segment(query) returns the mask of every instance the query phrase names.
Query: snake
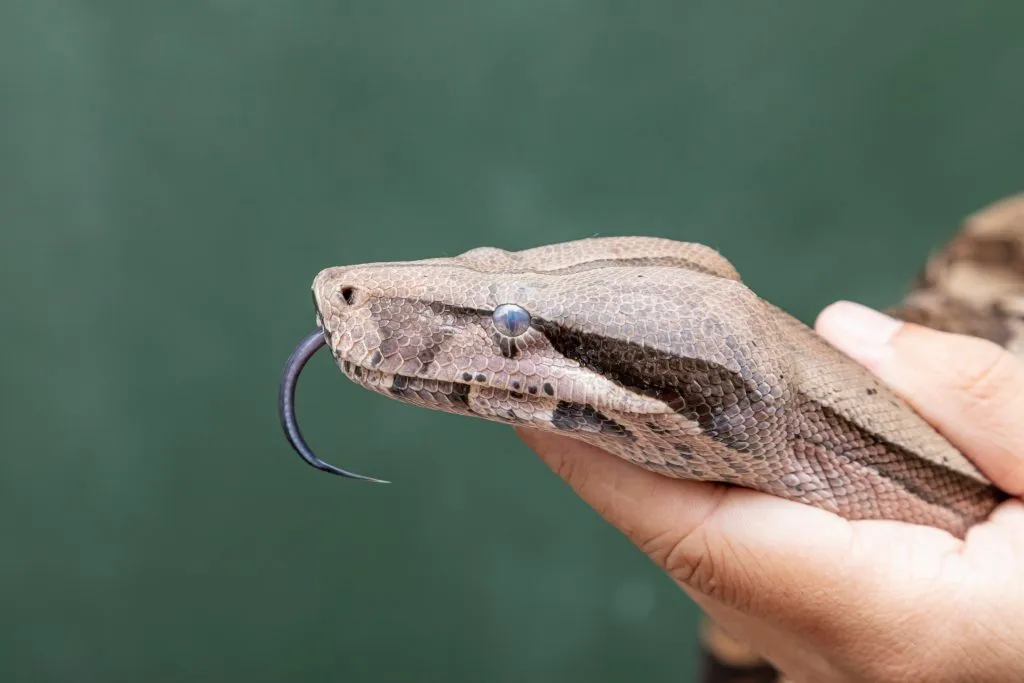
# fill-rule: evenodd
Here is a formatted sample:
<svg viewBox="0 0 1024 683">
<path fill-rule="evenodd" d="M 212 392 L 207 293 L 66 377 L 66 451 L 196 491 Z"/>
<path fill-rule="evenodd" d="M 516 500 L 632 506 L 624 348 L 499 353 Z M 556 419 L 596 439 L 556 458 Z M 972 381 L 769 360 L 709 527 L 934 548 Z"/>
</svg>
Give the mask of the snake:
<svg viewBox="0 0 1024 683">
<path fill-rule="evenodd" d="M 905 401 L 859 364 L 837 350 L 798 319 L 754 293 L 723 254 L 704 244 L 641 236 L 591 237 L 515 251 L 480 246 L 457 256 L 327 267 L 312 282 L 316 327 L 295 349 L 285 365 L 279 389 L 279 413 L 288 441 L 306 462 L 322 471 L 353 479 L 384 481 L 337 467 L 317 457 L 301 435 L 295 411 L 296 385 L 306 362 L 321 348 L 328 348 L 344 376 L 363 388 L 420 407 L 567 435 L 663 476 L 749 488 L 819 508 L 850 520 L 885 519 L 935 527 L 961 538 L 1008 496 Z M 1024 197 L 1024 193 L 992 203 L 963 220 L 949 242 L 928 256 L 904 298 L 885 312 L 908 323 L 986 339 L 1024 357 Z M 775 668 L 710 622 L 704 628 L 704 682 L 779 681 Z"/>
</svg>

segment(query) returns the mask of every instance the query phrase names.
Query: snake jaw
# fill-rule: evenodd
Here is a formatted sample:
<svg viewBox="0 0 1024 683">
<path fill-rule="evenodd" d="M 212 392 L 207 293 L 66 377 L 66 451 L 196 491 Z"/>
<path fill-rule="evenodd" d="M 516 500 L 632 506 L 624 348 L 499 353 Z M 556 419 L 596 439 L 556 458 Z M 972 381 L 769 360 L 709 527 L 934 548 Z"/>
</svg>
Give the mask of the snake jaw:
<svg viewBox="0 0 1024 683">
<path fill-rule="evenodd" d="M 297 345 L 288 359 L 284 367 L 279 388 L 278 407 L 281 424 L 290 445 L 308 464 L 321 471 L 348 478 L 377 483 L 390 483 L 386 481 L 342 469 L 325 462 L 315 455 L 302 436 L 295 411 L 295 393 L 299 376 L 310 358 L 327 343 L 324 330 L 318 327 Z"/>
</svg>

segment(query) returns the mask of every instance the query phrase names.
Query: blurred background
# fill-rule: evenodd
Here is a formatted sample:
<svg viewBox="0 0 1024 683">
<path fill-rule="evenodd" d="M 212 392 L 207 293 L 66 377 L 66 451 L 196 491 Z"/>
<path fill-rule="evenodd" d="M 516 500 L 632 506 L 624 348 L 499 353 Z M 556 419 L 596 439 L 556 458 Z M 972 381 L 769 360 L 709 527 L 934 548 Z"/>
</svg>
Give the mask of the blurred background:
<svg viewBox="0 0 1024 683">
<path fill-rule="evenodd" d="M 306 467 L 283 441 L 275 412 L 279 371 L 292 346 L 313 327 L 309 282 L 325 266 L 450 255 L 481 245 L 515 249 L 594 235 L 643 234 L 706 242 L 726 253 L 755 290 L 806 321 L 839 296 L 882 306 L 897 300 L 929 251 L 951 235 L 963 215 L 1024 187 L 1024 4 L 1018 2 L 764 3 L 546 0 L 371 0 L 286 2 L 282 0 L 4 0 L 0 5 L 0 274 L 2 343 L 0 433 L 0 677 L 4 681 L 646 681 L 687 681 L 694 675 L 696 611 L 663 575 L 569 491 L 503 426 L 403 406 L 350 385 L 324 355 L 310 363 L 297 399 L 307 437 L 330 461 L 397 482 L 386 488 L 342 481 Z"/>
</svg>

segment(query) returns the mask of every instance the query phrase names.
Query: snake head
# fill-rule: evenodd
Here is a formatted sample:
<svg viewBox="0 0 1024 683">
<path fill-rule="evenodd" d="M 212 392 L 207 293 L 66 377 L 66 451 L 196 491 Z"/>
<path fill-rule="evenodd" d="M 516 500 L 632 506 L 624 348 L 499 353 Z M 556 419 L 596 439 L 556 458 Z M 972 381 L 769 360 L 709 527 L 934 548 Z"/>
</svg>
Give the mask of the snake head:
<svg viewBox="0 0 1024 683">
<path fill-rule="evenodd" d="M 358 385 L 397 400 L 442 411 L 586 437 L 631 439 L 635 430 L 625 425 L 673 417 L 675 430 L 690 430 L 695 437 L 712 429 L 719 435 L 728 432 L 729 392 L 744 392 L 757 402 L 772 401 L 776 384 L 751 372 L 768 366 L 751 362 L 760 341 L 767 345 L 772 330 L 753 329 L 763 319 L 756 296 L 742 285 L 731 266 L 707 247 L 650 238 L 604 238 L 559 244 L 518 253 L 483 247 L 449 258 L 328 268 L 317 275 L 311 289 L 325 340 L 343 373 Z M 710 400 L 720 406 L 713 425 L 707 422 L 711 413 L 697 415 L 695 405 Z M 683 411 L 694 420 L 677 417 Z"/>
</svg>

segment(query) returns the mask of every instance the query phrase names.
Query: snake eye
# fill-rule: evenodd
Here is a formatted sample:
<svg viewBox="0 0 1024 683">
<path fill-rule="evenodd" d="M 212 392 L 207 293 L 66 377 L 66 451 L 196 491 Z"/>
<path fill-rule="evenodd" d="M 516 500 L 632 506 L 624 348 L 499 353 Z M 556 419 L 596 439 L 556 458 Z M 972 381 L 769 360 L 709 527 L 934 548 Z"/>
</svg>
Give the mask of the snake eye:
<svg viewBox="0 0 1024 683">
<path fill-rule="evenodd" d="M 502 304 L 495 309 L 492 315 L 492 320 L 496 330 L 501 334 L 508 337 L 517 337 L 523 335 L 531 326 L 531 316 L 526 310 L 516 304 Z"/>
</svg>

